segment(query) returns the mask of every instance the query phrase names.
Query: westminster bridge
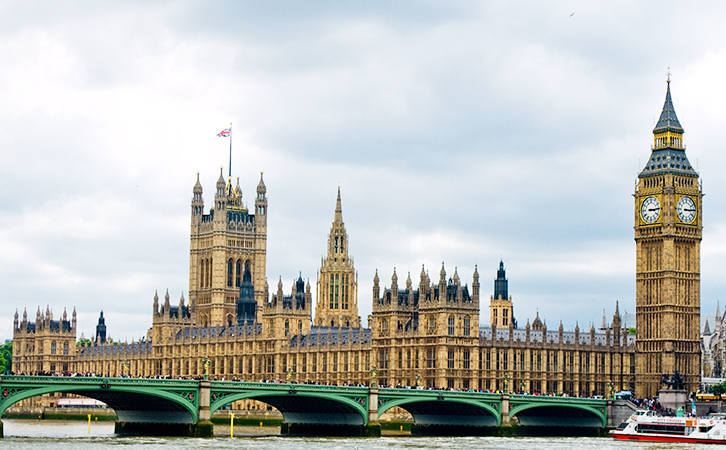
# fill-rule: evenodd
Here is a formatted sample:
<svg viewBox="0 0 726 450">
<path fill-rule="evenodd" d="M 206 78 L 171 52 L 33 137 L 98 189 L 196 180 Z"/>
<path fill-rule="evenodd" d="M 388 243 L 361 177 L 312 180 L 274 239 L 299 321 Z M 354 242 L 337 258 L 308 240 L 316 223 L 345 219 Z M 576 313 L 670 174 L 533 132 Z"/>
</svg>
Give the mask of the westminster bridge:
<svg viewBox="0 0 726 450">
<path fill-rule="evenodd" d="M 10 406 L 24 399 L 51 393 L 70 393 L 103 401 L 117 413 L 116 432 L 164 435 L 212 436 L 211 415 L 223 406 L 239 400 L 256 400 L 274 406 L 283 416 L 282 433 L 338 434 L 342 430 L 362 435 L 380 435 L 379 417 L 391 408 L 399 407 L 411 413 L 417 430 L 456 430 L 457 434 L 478 434 L 485 430 L 495 430 L 515 425 L 519 427 L 574 427 L 600 429 L 617 425 L 621 416 L 629 416 L 631 406 L 608 400 L 599 399 L 435 390 L 317 385 L 289 383 L 261 383 L 226 381 L 95 377 L 67 377 L 2 375 L 0 379 L 0 418 Z"/>
</svg>

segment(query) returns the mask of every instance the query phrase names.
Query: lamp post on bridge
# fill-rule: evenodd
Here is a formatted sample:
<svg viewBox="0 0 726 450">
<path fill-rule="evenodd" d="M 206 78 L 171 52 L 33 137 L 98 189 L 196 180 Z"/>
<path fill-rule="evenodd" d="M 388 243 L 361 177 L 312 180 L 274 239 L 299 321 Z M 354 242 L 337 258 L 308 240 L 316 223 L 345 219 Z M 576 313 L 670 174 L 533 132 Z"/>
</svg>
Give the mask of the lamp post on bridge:
<svg viewBox="0 0 726 450">
<path fill-rule="evenodd" d="M 121 364 L 122 370 L 122 374 L 125 376 L 123 377 L 128 377 L 128 371 L 130 368 L 130 363 L 126 360 L 124 360 Z"/>
<path fill-rule="evenodd" d="M 287 383 L 290 383 L 291 381 L 292 376 L 294 372 L 293 368 L 289 366 L 286 372 L 287 376 Z"/>
<path fill-rule="evenodd" d="M 203 366 L 203 374 L 204 380 L 208 380 L 208 369 L 210 364 L 210 360 L 209 358 L 205 356 L 201 361 Z"/>
<path fill-rule="evenodd" d="M 421 375 L 419 374 L 417 374 L 415 380 L 417 389 L 421 387 L 422 379 Z"/>
<path fill-rule="evenodd" d="M 505 374 L 504 379 L 503 377 L 504 387 L 503 393 L 508 393 L 507 389 L 508 387 L 508 383 L 510 379 L 508 375 L 509 374 Z"/>
</svg>

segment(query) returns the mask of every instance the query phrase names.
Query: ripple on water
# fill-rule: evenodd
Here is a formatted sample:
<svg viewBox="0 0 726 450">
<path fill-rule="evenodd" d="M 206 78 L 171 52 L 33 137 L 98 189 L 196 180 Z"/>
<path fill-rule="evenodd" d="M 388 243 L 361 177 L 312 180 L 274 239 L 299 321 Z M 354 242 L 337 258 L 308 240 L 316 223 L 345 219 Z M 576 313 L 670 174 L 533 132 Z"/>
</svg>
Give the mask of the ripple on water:
<svg viewBox="0 0 726 450">
<path fill-rule="evenodd" d="M 146 450 L 191 450 L 195 449 L 226 450 L 355 450 L 435 449 L 456 450 L 668 450 L 703 449 L 697 444 L 649 443 L 616 441 L 610 438 L 532 438 L 456 437 L 415 437 L 405 436 L 374 438 L 321 438 L 270 436 L 259 435 L 272 432 L 273 428 L 235 427 L 235 439 L 228 438 L 229 427 L 219 426 L 215 429 L 217 437 L 209 439 L 138 437 L 117 437 L 113 435 L 113 422 L 92 422 L 90 435 L 87 422 L 73 421 L 40 421 L 3 419 L 5 436 L 1 441 L 3 450 L 27 449 L 38 450 L 94 450 L 123 447 L 142 447 Z"/>
</svg>

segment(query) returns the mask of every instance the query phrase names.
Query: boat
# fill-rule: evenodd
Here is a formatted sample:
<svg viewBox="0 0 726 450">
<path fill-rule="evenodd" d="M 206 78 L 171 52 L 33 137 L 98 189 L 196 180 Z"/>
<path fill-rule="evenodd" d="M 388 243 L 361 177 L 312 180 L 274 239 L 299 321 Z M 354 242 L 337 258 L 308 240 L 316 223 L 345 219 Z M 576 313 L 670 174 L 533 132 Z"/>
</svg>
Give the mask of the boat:
<svg viewBox="0 0 726 450">
<path fill-rule="evenodd" d="M 655 411 L 637 410 L 628 420 L 620 424 L 617 429 L 609 431 L 614 439 L 627 440 L 652 441 L 663 442 L 681 442 L 726 444 L 726 420 L 723 416 L 706 418 L 684 417 L 667 417 L 657 415 Z"/>
</svg>

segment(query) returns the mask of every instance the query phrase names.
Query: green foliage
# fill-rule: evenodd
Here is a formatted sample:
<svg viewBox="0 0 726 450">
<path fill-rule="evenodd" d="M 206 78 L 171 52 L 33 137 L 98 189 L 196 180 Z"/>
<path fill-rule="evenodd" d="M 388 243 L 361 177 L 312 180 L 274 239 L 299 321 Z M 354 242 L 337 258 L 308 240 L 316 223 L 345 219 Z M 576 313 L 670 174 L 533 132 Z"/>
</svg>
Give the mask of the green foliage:
<svg viewBox="0 0 726 450">
<path fill-rule="evenodd" d="M 628 328 L 627 331 L 628 334 L 636 335 L 636 328 L 634 327 L 630 327 L 632 328 Z"/>
<path fill-rule="evenodd" d="M 12 342 L 9 342 L 0 346 L 0 374 L 9 373 L 12 369 Z"/>
<path fill-rule="evenodd" d="M 76 343 L 76 347 L 83 346 L 90 346 L 92 345 L 92 341 L 90 339 L 82 338 L 84 339 L 79 339 Z"/>
<path fill-rule="evenodd" d="M 723 395 L 726 391 L 726 381 L 716 384 L 713 385 L 709 387 L 709 392 L 714 393 L 712 394 Z"/>
</svg>

